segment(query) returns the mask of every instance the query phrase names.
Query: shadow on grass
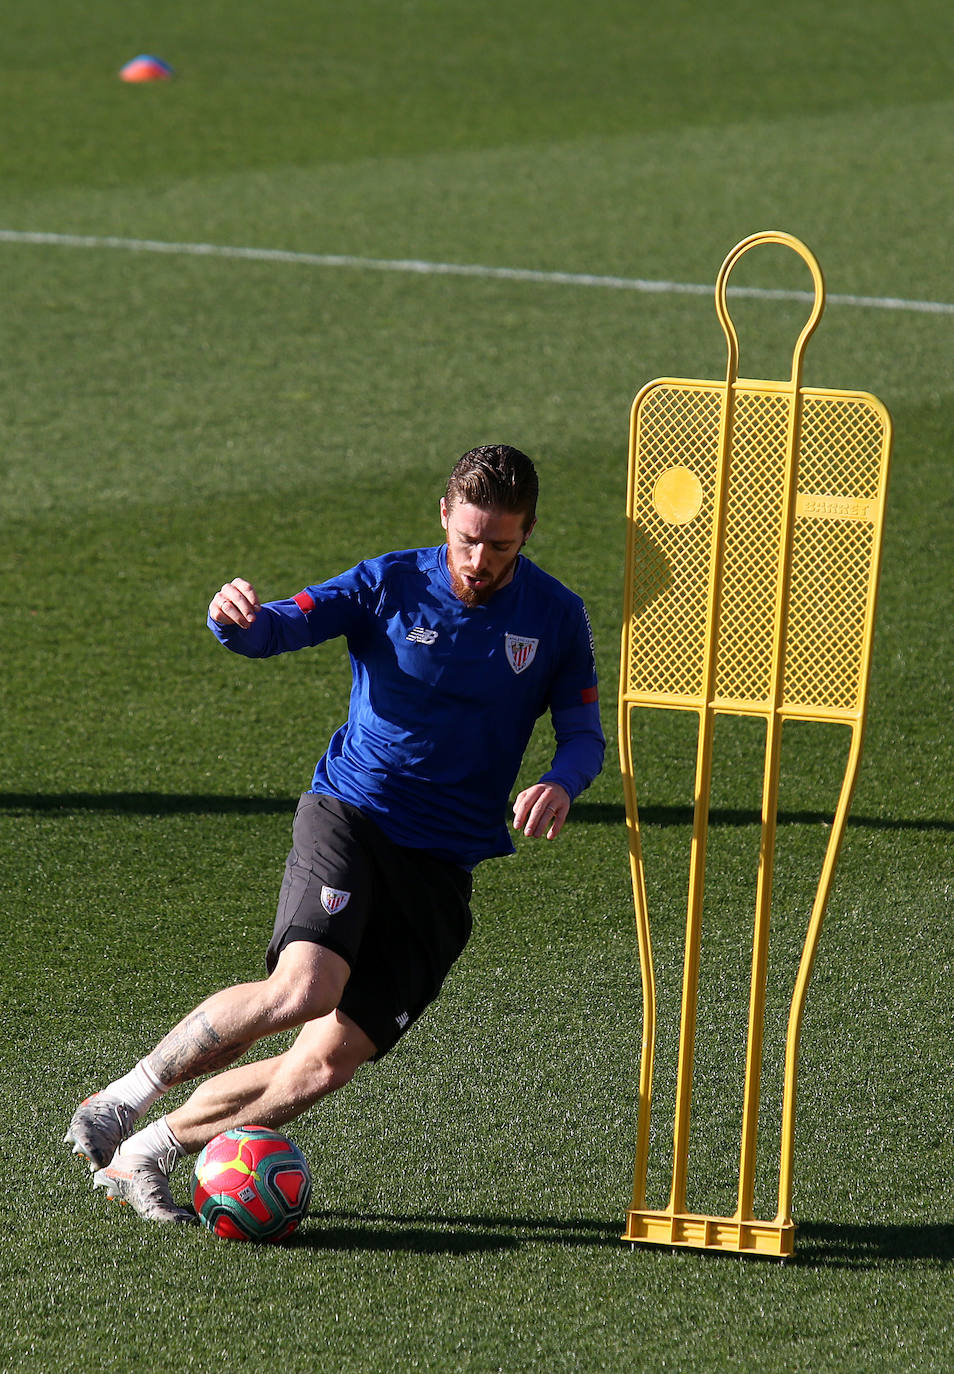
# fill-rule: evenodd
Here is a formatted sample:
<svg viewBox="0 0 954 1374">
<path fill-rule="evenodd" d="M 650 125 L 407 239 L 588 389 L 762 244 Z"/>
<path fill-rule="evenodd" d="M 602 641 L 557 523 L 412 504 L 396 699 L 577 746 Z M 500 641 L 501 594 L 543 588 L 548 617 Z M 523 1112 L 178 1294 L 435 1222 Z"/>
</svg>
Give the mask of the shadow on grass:
<svg viewBox="0 0 954 1374">
<path fill-rule="evenodd" d="M 321 1251 L 397 1251 L 421 1254 L 467 1254 L 512 1250 L 529 1243 L 543 1243 L 564 1247 L 618 1244 L 622 1223 L 585 1219 L 475 1216 L 383 1215 L 332 1212 L 311 1213 L 308 1226 L 290 1238 L 289 1244 Z"/>
<path fill-rule="evenodd" d="M 862 1270 L 882 1267 L 895 1263 L 929 1262 L 944 1267 L 954 1266 L 954 1223 L 867 1224 L 857 1225 L 811 1222 L 799 1222 L 796 1229 L 794 1264 Z"/>
<path fill-rule="evenodd" d="M 290 1239 L 289 1244 L 319 1251 L 407 1252 L 417 1254 L 468 1254 L 512 1250 L 525 1246 L 622 1248 L 622 1221 L 516 1216 L 362 1214 L 330 1211 L 311 1214 L 308 1225 Z M 947 1267 L 954 1264 L 954 1224 L 850 1225 L 801 1221 L 797 1226 L 794 1255 L 783 1263 L 807 1268 L 874 1269 L 899 1264 L 927 1263 Z M 742 1259 L 752 1263 L 765 1263 L 764 1257 L 732 1255 L 728 1252 L 692 1252 L 680 1247 L 670 1252 L 683 1258 L 694 1253 L 701 1261 Z M 661 1246 L 636 1246 L 631 1249 L 660 1252 Z"/>
<path fill-rule="evenodd" d="M 240 815 L 283 814 L 293 817 L 299 797 L 261 797 L 241 795 L 157 793 L 142 791 L 123 791 L 119 792 L 69 792 L 38 794 L 0 792 L 0 811 L 12 814 L 96 812 L 156 816 L 181 814 L 208 815 L 236 814 Z"/>
<path fill-rule="evenodd" d="M 13 815 L 89 812 L 156 816 L 181 814 L 214 815 L 294 814 L 299 797 L 258 797 L 251 795 L 167 793 L 142 791 L 78 792 L 45 793 L 0 792 L 0 811 Z M 882 817 L 850 816 L 848 826 L 878 830 L 910 830 L 954 833 L 954 819 L 939 817 Z M 576 823 L 624 826 L 625 812 L 622 804 L 581 801 L 574 804 L 571 819 Z M 690 806 L 655 806 L 640 810 L 642 824 L 666 827 L 692 826 L 693 816 Z M 710 825 L 736 827 L 760 824 L 760 815 L 755 809 L 715 808 L 710 814 Z M 780 812 L 779 824 L 819 825 L 831 823 L 831 815 L 822 811 Z"/>
<path fill-rule="evenodd" d="M 848 827 L 878 830 L 904 830 L 954 832 L 954 819 L 939 817 L 910 818 L 902 817 L 876 817 L 849 815 Z M 693 823 L 692 806 L 673 806 L 640 807 L 640 822 L 644 825 L 666 828 L 680 826 L 691 827 Z M 574 804 L 570 818 L 576 822 L 624 825 L 625 811 L 621 804 L 580 802 Z M 760 826 L 761 813 L 753 808 L 712 808 L 709 821 L 711 827 Z M 778 817 L 779 825 L 832 825 L 832 813 L 819 811 L 780 811 Z"/>
</svg>

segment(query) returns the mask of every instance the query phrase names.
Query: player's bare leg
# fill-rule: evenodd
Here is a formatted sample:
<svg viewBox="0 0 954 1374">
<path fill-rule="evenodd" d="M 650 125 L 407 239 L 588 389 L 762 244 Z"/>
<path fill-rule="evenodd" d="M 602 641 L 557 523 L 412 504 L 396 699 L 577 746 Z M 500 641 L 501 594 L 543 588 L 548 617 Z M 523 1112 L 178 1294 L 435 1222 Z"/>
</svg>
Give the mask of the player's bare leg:
<svg viewBox="0 0 954 1374">
<path fill-rule="evenodd" d="M 165 1117 L 170 1129 L 186 1154 L 196 1153 L 218 1132 L 249 1122 L 277 1128 L 296 1118 L 321 1098 L 349 1083 L 357 1069 L 374 1055 L 377 1047 L 349 1017 L 337 1010 L 303 1026 L 291 1047 L 283 1054 L 221 1072 L 197 1087 L 187 1102 Z"/>
<path fill-rule="evenodd" d="M 308 941 L 294 941 L 283 950 L 271 976 L 216 992 L 180 1021 L 131 1072 L 85 1100 L 73 1115 L 65 1140 L 89 1161 L 92 1171 L 106 1167 L 120 1143 L 132 1133 L 137 1121 L 168 1088 L 233 1065 L 258 1039 L 326 1015 L 336 1007 L 350 972 L 348 963 L 335 953 Z"/>
<path fill-rule="evenodd" d="M 349 1082 L 357 1068 L 375 1053 L 375 1045 L 349 1018 L 337 1010 L 303 1027 L 291 1048 L 280 1056 L 222 1071 L 199 1086 L 183 1106 L 141 1130 L 121 1144 L 108 1165 L 94 1173 L 93 1186 L 105 1188 L 108 1197 L 127 1204 L 144 1219 L 165 1223 L 195 1222 L 192 1209 L 176 1205 L 168 1179 L 176 1163 L 186 1155 L 196 1153 L 219 1132 L 245 1123 L 278 1127 L 302 1114 L 313 1103 Z"/>
<path fill-rule="evenodd" d="M 265 980 L 237 985 L 213 994 L 169 1032 L 146 1059 L 155 1075 L 169 1087 L 227 1068 L 261 1038 L 326 1015 L 337 1006 L 350 972 L 347 962 L 332 951 L 306 941 L 294 941 L 283 950 L 273 974 Z"/>
</svg>

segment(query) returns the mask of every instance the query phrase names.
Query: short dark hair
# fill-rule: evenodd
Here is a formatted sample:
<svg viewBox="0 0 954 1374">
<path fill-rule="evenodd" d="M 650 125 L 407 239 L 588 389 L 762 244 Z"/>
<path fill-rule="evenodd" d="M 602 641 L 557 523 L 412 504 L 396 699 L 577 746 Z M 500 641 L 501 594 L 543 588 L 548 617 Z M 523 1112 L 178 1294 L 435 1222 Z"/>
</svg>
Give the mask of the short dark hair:
<svg viewBox="0 0 954 1374">
<path fill-rule="evenodd" d="M 538 494 L 538 477 L 533 463 L 526 454 L 508 445 L 486 445 L 469 450 L 457 462 L 447 483 L 445 498 L 448 510 L 459 502 L 472 504 L 486 510 L 499 510 L 519 513 L 524 516 L 524 529 L 528 530 L 534 521 Z"/>
</svg>

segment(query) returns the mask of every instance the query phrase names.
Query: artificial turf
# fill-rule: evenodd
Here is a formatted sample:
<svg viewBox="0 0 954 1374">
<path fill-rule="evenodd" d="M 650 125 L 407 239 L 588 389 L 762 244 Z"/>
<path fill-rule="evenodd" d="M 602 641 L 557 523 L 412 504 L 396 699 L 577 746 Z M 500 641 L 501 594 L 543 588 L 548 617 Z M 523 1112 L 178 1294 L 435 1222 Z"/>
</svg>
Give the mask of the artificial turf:
<svg viewBox="0 0 954 1374">
<path fill-rule="evenodd" d="M 0 1352 L 2 1369 L 282 1369 L 519 1371 L 944 1369 L 954 1355 L 949 1061 L 954 1025 L 949 861 L 954 795 L 950 725 L 952 502 L 951 19 L 945 4 L 721 4 L 634 5 L 405 3 L 154 6 L 105 0 L 94 12 L 58 1 L 6 20 L 1 86 L 0 231 L 0 349 L 4 706 L 0 742 L 0 887 L 5 915 L 0 1129 L 12 1176 L 0 1194 L 0 1281 L 11 1300 Z M 806 383 L 873 391 L 891 408 L 896 432 L 866 754 L 808 1003 L 802 1050 L 795 1178 L 796 1258 L 783 1264 L 621 1246 L 632 1168 L 641 1004 L 614 734 L 628 409 L 651 376 L 721 377 L 725 347 L 709 296 L 565 284 L 27 241 L 44 233 L 709 284 L 734 243 L 765 227 L 798 233 L 819 257 L 832 295 L 892 298 L 900 308 L 831 303 L 807 352 Z M 468 446 L 514 442 L 538 459 L 543 491 L 532 556 L 586 597 L 597 637 L 608 763 L 556 845 L 518 843 L 518 856 L 477 870 L 474 940 L 438 1004 L 400 1049 L 294 1128 L 315 1172 L 315 1213 L 287 1248 L 228 1246 L 201 1232 L 148 1228 L 93 1194 L 60 1140 L 76 1100 L 128 1065 L 205 993 L 260 970 L 296 798 L 347 702 L 347 660 L 342 646 L 262 665 L 224 655 L 203 627 L 208 597 L 236 572 L 278 597 L 380 550 L 438 540 L 437 502 L 449 465 Z M 730 1014 L 747 982 L 758 758 L 747 721 L 721 726 L 705 955 L 706 1003 L 693 1150 L 703 1200 L 731 1206 L 741 1031 Z M 679 979 L 692 753 L 680 722 L 660 714 L 642 733 L 636 755 L 662 983 Z M 803 731 L 783 776 L 777 950 L 796 948 L 843 746 Z M 804 304 L 757 299 L 737 304 L 746 374 L 785 376 Z M 156 51 L 178 70 L 173 83 L 129 88 L 115 74 L 138 51 Z M 771 254 L 745 267 L 755 285 L 804 287 L 799 267 Z M 549 758 L 542 727 L 523 772 L 532 781 Z M 768 1105 L 761 1191 L 773 1165 Z"/>
</svg>

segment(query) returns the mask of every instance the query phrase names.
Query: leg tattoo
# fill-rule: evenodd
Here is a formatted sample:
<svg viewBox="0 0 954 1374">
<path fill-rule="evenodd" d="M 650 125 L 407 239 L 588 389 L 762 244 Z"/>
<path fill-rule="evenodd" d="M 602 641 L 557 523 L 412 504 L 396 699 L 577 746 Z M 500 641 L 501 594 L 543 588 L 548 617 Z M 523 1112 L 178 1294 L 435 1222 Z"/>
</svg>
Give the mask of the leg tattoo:
<svg viewBox="0 0 954 1374">
<path fill-rule="evenodd" d="M 172 1086 L 227 1067 L 240 1057 L 254 1044 L 254 1039 L 240 1043 L 224 1042 L 203 1011 L 197 1011 L 192 1013 L 162 1039 L 148 1059 L 151 1068 L 164 1084 Z"/>
</svg>

